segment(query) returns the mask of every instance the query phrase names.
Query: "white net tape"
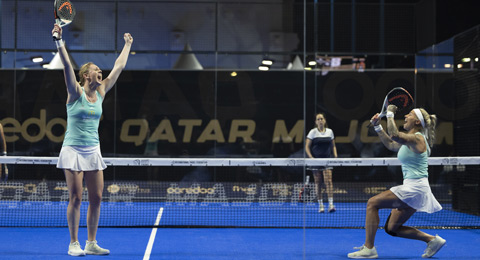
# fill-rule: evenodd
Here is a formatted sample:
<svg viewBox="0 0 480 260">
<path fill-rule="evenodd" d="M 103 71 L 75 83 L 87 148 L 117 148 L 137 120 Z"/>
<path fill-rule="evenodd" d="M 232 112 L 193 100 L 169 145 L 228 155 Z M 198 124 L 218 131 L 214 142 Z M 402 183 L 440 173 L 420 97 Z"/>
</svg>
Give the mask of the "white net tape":
<svg viewBox="0 0 480 260">
<path fill-rule="evenodd" d="M 397 158 L 387 157 L 389 158 L 329 158 L 315 159 L 293 158 L 167 158 L 127 157 L 107 157 L 103 159 L 107 165 L 112 166 L 398 166 L 400 163 Z M 13 164 L 55 165 L 59 157 L 39 157 L 17 156 L 4 156 L 0 158 L 0 163 Z M 473 157 L 429 157 L 429 165 L 480 165 L 480 155 Z"/>
</svg>

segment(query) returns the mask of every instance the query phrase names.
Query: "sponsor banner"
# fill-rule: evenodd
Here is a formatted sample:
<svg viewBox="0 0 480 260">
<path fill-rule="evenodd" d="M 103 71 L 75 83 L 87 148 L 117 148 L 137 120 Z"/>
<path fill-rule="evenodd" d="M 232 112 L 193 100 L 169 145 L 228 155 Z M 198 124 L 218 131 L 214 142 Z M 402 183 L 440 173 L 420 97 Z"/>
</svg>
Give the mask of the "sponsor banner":
<svg viewBox="0 0 480 260">
<path fill-rule="evenodd" d="M 153 183 L 149 182 L 118 182 L 106 181 L 103 197 L 103 202 L 114 203 L 122 203 L 127 205 L 138 202 L 164 202 L 168 204 L 177 204 L 194 203 L 205 204 L 214 203 L 225 206 L 232 205 L 249 205 L 254 202 L 264 206 L 302 203 L 317 203 L 315 186 L 312 182 L 306 186 L 305 193 L 301 202 L 298 195 L 303 187 L 303 183 L 241 183 L 219 182 L 192 182 L 188 183 L 168 182 Z M 0 183 L 0 205 L 14 207 L 35 202 L 48 204 L 54 202 L 68 203 L 68 190 L 65 182 L 57 181 L 13 181 Z M 395 183 L 340 183 L 334 186 L 334 196 L 336 202 L 366 202 L 369 198 L 386 190 L 395 185 Z M 447 185 L 435 185 L 432 189 L 437 193 L 440 200 L 447 200 L 451 195 Z M 83 194 L 83 200 L 88 201 L 88 191 L 85 187 Z"/>
</svg>

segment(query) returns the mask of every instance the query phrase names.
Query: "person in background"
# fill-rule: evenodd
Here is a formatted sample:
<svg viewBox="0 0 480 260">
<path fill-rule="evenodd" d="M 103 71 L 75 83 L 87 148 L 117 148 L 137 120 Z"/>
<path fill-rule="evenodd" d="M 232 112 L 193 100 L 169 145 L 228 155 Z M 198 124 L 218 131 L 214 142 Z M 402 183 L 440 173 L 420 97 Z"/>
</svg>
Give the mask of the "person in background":
<svg viewBox="0 0 480 260">
<path fill-rule="evenodd" d="M 56 168 L 63 169 L 69 193 L 69 203 L 67 209 L 67 218 L 70 234 L 70 242 L 67 254 L 74 256 L 82 256 L 86 254 L 105 255 L 111 252 L 107 249 L 102 248 L 97 244 L 96 237 L 100 213 L 100 207 L 104 186 L 104 180 L 103 171 L 106 167 L 101 154 L 98 130 L 100 120 L 102 113 L 102 103 L 106 95 L 114 86 L 121 72 L 125 68 L 133 41 L 132 36 L 128 33 L 123 34 L 125 43 L 108 77 L 103 78 L 101 68 L 90 62 L 82 65 L 78 74 L 80 82 L 76 81 L 74 70 L 62 38 L 62 28 L 55 24 L 51 34 L 58 33 L 56 44 L 60 58 L 64 67 L 64 74 L 67 92 L 66 108 L 67 112 L 67 128 Z M 88 191 L 89 204 L 87 214 L 87 222 L 88 240 L 83 251 L 78 240 L 78 235 L 80 215 L 80 207 L 82 202 L 83 182 L 84 180 Z"/>
<path fill-rule="evenodd" d="M 380 120 L 378 112 L 371 118 L 371 122 L 380 139 L 387 149 L 398 152 L 397 156 L 401 164 L 403 175 L 403 185 L 396 186 L 369 199 L 367 204 L 365 228 L 366 234 L 365 243 L 360 247 L 355 247 L 359 250 L 348 254 L 348 258 L 377 258 L 378 254 L 374 245 L 375 237 L 379 224 L 379 209 L 392 208 L 391 212 L 386 221 L 385 228 L 386 233 L 392 236 L 423 241 L 427 243 L 427 247 L 421 257 L 428 258 L 436 254 L 447 241 L 437 235 L 431 235 L 409 226 L 404 226 L 405 222 L 417 211 L 430 213 L 439 212 L 442 208 L 432 193 L 428 179 L 428 160 L 435 137 L 435 128 L 437 120 L 436 115 L 431 115 L 424 109 L 415 108 L 406 115 L 403 127 L 406 132 L 399 132 L 393 117 L 398 107 L 390 104 L 387 108 L 387 133 L 380 124 Z"/>
<path fill-rule="evenodd" d="M 6 140 L 5 138 L 2 124 L 0 124 L 0 155 L 5 156 L 7 155 L 7 151 Z M 2 181 L 6 181 L 8 178 L 8 169 L 6 164 L 1 164 L 0 162 L 0 173 L 1 179 Z"/>
<path fill-rule="evenodd" d="M 305 147 L 306 153 L 309 158 L 332 158 L 330 157 L 338 158 L 334 138 L 334 134 L 332 130 L 328 128 L 324 113 L 318 113 L 315 117 L 315 127 L 308 133 Z M 329 206 L 327 210 L 331 213 L 336 211 L 333 201 L 333 194 L 332 171 L 332 167 L 309 167 L 308 169 L 313 171 L 317 197 L 319 204 L 319 212 L 324 214 L 325 210 L 323 203 L 322 180 L 322 178 L 325 183 Z"/>
</svg>

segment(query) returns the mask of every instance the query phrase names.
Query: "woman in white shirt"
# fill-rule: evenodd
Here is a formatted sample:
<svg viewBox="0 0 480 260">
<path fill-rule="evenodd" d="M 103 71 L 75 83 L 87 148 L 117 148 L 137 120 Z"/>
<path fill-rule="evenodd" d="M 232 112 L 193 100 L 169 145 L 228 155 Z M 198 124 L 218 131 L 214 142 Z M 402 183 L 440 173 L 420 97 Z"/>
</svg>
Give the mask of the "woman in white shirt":
<svg viewBox="0 0 480 260">
<path fill-rule="evenodd" d="M 337 152 L 335 144 L 333 131 L 329 128 L 327 128 L 327 124 L 324 113 L 318 113 L 315 117 L 315 126 L 307 135 L 305 151 L 309 158 L 337 158 Z M 331 213 L 336 211 L 335 207 L 333 203 L 332 167 L 326 167 L 320 166 L 318 167 L 309 167 L 308 170 L 312 170 L 314 177 L 317 197 L 319 204 L 319 212 L 324 213 L 325 211 L 323 203 L 323 193 L 321 188 L 322 180 L 325 184 L 329 205 L 328 211 Z"/>
</svg>

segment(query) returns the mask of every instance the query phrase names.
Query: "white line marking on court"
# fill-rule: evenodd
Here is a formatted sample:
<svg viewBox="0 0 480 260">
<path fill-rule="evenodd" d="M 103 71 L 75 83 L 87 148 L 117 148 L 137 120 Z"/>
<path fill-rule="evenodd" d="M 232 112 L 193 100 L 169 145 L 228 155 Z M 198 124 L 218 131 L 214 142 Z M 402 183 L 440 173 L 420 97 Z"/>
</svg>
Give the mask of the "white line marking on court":
<svg viewBox="0 0 480 260">
<path fill-rule="evenodd" d="M 157 229 L 155 226 L 152 230 L 147 246 L 143 260 L 149 260 L 150 258 L 151 253 L 157 230 Z M 156 220 L 154 225 L 157 226 L 158 226 L 162 216 L 163 212 L 163 207 L 161 207 L 158 212 Z"/>
</svg>

